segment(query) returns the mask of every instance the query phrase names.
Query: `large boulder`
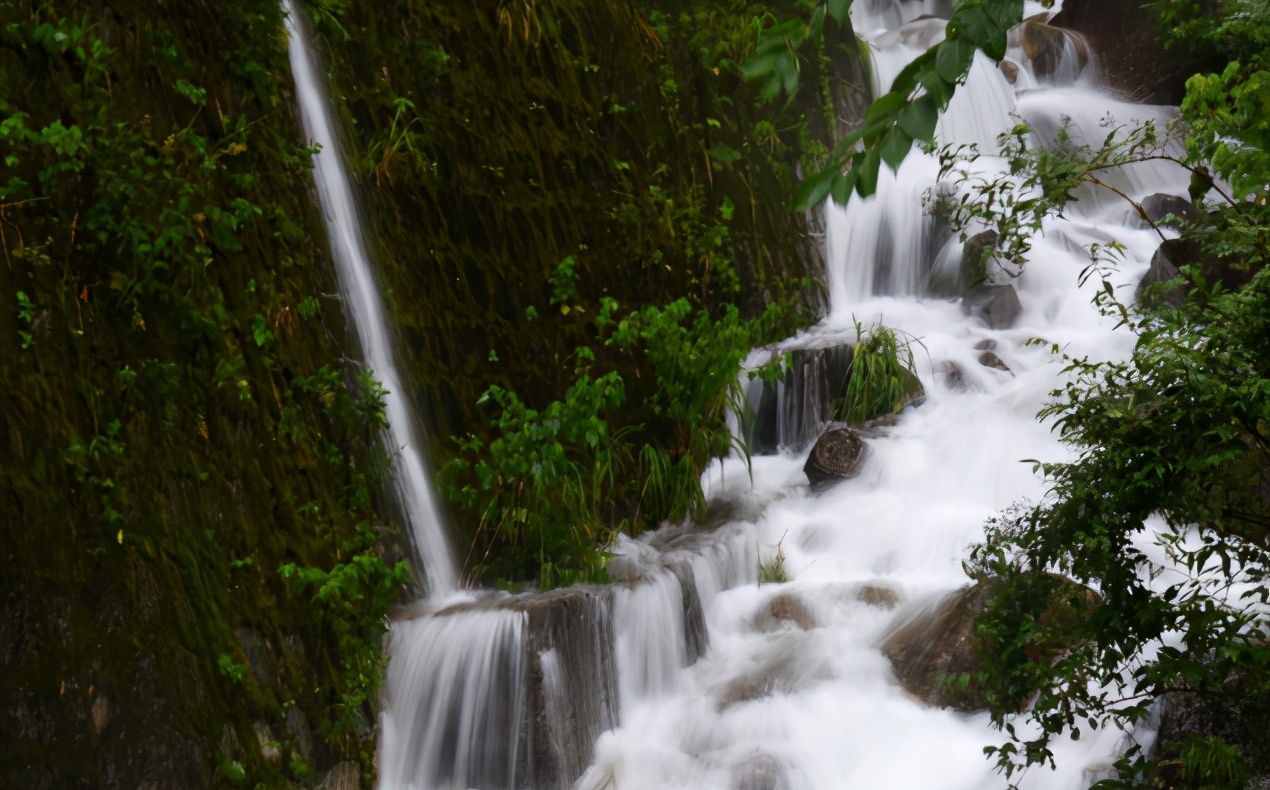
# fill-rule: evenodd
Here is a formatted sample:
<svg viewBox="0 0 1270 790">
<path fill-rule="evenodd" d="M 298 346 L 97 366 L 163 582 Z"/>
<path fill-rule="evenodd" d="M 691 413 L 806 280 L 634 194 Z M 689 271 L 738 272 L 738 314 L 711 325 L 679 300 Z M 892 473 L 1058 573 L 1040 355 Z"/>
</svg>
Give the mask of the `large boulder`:
<svg viewBox="0 0 1270 790">
<path fill-rule="evenodd" d="M 987 285 L 978 287 L 962 298 L 962 313 L 976 317 L 992 329 L 1004 329 L 1012 327 L 1017 321 L 1022 312 L 1022 306 L 1014 285 Z"/>
<path fill-rule="evenodd" d="M 973 676 L 981 669 L 984 646 L 977 632 L 977 620 L 986 610 L 1000 588 L 999 580 L 989 579 L 977 582 L 945 597 L 936 604 L 918 612 L 901 623 L 883 641 L 882 650 L 891 663 L 897 679 L 908 692 L 930 705 L 972 711 L 989 707 L 986 692 L 974 683 Z M 1041 618 L 1042 625 L 1070 622 L 1099 601 L 1095 593 L 1072 582 L 1054 577 L 1057 582 L 1050 605 Z M 1064 649 L 1062 644 L 1039 644 L 1028 657 L 1035 661 L 1051 661 Z M 1018 700 L 1018 707 L 1022 707 L 1026 700 Z"/>
<path fill-rule="evenodd" d="M 1141 227 L 1149 227 L 1153 223 L 1157 225 L 1173 225 L 1177 223 L 1165 222 L 1170 215 L 1180 220 L 1191 216 L 1194 211 L 1193 205 L 1186 199 L 1178 196 L 1161 193 L 1154 193 L 1143 199 L 1140 205 L 1145 218 L 1139 217 L 1137 224 Z"/>
<path fill-rule="evenodd" d="M 987 230 L 970 237 L 963 246 L 959 275 L 959 286 L 962 298 L 962 309 L 965 314 L 975 316 L 994 329 L 1010 328 L 1016 322 L 1023 309 L 1011 281 L 1010 273 L 993 258 L 998 238 L 996 231 Z"/>
<path fill-rule="evenodd" d="M 1180 269 L 1174 263 L 1165 242 L 1153 256 L 1149 269 L 1140 282 L 1136 292 L 1136 298 L 1139 304 L 1147 306 L 1166 304 L 1176 307 L 1180 305 L 1184 299 L 1186 288 L 1185 283 L 1175 283 L 1168 285 L 1181 276 Z"/>
<path fill-rule="evenodd" d="M 1096 54 L 1107 82 L 1128 98 L 1150 104 L 1179 105 L 1185 92 L 1185 81 L 1195 69 L 1175 52 L 1166 52 L 1161 41 L 1158 24 L 1149 12 L 1144 12 L 1142 0 L 1064 0 L 1062 9 L 1051 21 L 1052 25 L 1083 34 Z M 1201 0 L 1205 5 L 1215 5 L 1215 0 Z"/>
<path fill-rule="evenodd" d="M 822 489 L 836 483 L 856 476 L 859 472 L 867 453 L 867 444 L 857 431 L 848 427 L 837 427 L 823 433 L 814 446 L 804 466 L 804 470 L 813 489 Z"/>
<path fill-rule="evenodd" d="M 751 453 L 755 455 L 775 454 L 783 448 L 800 449 L 816 438 L 820 430 L 832 418 L 832 403 L 845 394 L 852 358 L 852 346 L 846 343 L 816 348 L 795 349 L 789 352 L 789 366 L 782 380 L 771 382 L 753 379 L 747 389 L 747 423 L 745 427 Z"/>
<path fill-rule="evenodd" d="M 1198 243 L 1182 238 L 1165 240 L 1153 256 L 1149 270 L 1140 283 L 1136 295 L 1139 303 L 1149 306 L 1164 303 L 1176 306 L 1181 303 L 1190 285 L 1184 282 L 1170 288 L 1157 287 L 1181 276 L 1181 269 L 1186 266 L 1196 265 L 1204 279 L 1211 283 L 1219 283 L 1230 291 L 1244 287 L 1251 280 L 1255 272 L 1206 253 Z"/>
<path fill-rule="evenodd" d="M 1091 62 L 1090 46 L 1083 35 L 1050 25 L 1039 19 L 1033 18 L 1026 21 L 1014 31 L 1018 43 L 1031 64 L 1033 72 L 1037 77 L 1044 78 L 1056 77 L 1074 79 Z"/>
<path fill-rule="evenodd" d="M 968 293 L 979 287 L 997 283 L 992 278 L 992 262 L 994 250 L 999 238 L 997 231 L 987 230 L 970 237 L 964 242 L 961 262 L 959 282 L 962 293 Z"/>
</svg>

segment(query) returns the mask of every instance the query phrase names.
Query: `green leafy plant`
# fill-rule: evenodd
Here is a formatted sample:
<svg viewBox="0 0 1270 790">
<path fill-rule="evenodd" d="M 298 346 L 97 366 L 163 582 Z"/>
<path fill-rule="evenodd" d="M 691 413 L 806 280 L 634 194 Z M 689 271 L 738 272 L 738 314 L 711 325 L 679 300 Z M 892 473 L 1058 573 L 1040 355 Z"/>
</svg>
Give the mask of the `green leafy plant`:
<svg viewBox="0 0 1270 790">
<path fill-rule="evenodd" d="M 232 656 L 226 653 L 221 653 L 217 659 L 217 667 L 221 674 L 235 684 L 239 685 L 243 683 L 246 677 L 247 671 L 247 667 L 233 658 Z"/>
<path fill-rule="evenodd" d="M 914 371 L 914 358 L 909 341 L 901 339 L 893 329 L 878 325 L 867 329 L 857 321 L 856 326 L 857 343 L 853 345 L 850 372 L 844 397 L 834 407 L 834 418 L 858 425 L 872 419 L 895 414 L 922 389 Z"/>
</svg>

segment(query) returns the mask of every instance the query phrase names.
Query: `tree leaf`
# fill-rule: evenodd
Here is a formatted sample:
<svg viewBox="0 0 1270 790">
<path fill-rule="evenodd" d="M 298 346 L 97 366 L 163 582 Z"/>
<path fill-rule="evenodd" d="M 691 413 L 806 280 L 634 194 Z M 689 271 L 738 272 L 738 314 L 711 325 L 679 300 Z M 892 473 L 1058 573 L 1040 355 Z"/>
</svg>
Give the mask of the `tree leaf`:
<svg viewBox="0 0 1270 790">
<path fill-rule="evenodd" d="M 865 120 L 866 125 L 872 124 L 894 114 L 906 104 L 906 93 L 892 92 L 884 95 L 873 101 L 866 113 Z"/>
<path fill-rule="evenodd" d="M 876 192 L 880 162 L 880 148 L 876 146 L 871 146 L 858 161 L 858 170 L 855 174 L 857 192 L 863 197 L 869 197 Z"/>
<path fill-rule="evenodd" d="M 806 211 L 820 204 L 830 192 L 837 171 L 831 167 L 813 174 L 803 181 L 796 195 L 794 205 L 795 209 L 799 211 Z"/>
<path fill-rule="evenodd" d="M 839 24 L 846 24 L 848 19 L 851 6 L 851 0 L 828 0 L 827 4 L 829 15 Z"/>
<path fill-rule="evenodd" d="M 985 8 L 999 29 L 1007 30 L 1022 21 L 1024 6 L 1023 0 L 986 0 Z"/>
<path fill-rule="evenodd" d="M 898 118 L 899 125 L 912 139 L 927 142 L 933 141 L 939 115 L 938 107 L 935 99 L 929 96 L 923 96 L 911 103 L 900 111 Z"/>
<path fill-rule="evenodd" d="M 881 158 L 893 172 L 897 171 L 911 149 L 913 138 L 897 124 L 887 134 L 880 148 L 880 154 Z"/>
<path fill-rule="evenodd" d="M 832 196 L 834 201 L 841 206 L 846 206 L 849 202 L 851 196 L 856 186 L 855 171 L 854 168 L 846 174 L 839 174 L 834 178 L 832 188 Z"/>
<path fill-rule="evenodd" d="M 975 51 L 975 46 L 958 38 L 944 41 L 940 46 L 936 58 L 936 70 L 941 79 L 950 84 L 955 84 L 960 81 L 970 67 Z"/>
</svg>

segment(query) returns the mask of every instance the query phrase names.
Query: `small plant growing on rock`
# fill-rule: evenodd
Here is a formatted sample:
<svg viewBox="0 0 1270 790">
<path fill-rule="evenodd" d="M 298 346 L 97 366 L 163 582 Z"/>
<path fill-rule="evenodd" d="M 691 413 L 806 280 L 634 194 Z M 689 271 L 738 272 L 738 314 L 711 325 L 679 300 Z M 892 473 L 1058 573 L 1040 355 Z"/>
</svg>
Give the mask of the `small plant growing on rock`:
<svg viewBox="0 0 1270 790">
<path fill-rule="evenodd" d="M 785 563 L 785 556 L 783 552 L 783 537 L 777 544 L 775 553 L 768 561 L 759 561 L 759 584 L 779 584 L 788 582 L 790 578 Z"/>
<path fill-rule="evenodd" d="M 853 350 L 850 375 L 844 397 L 835 405 L 834 418 L 855 424 L 896 413 L 921 392 L 921 386 L 914 372 L 914 359 L 910 343 L 900 338 L 892 329 L 879 325 L 866 329 L 857 320 L 856 325 L 857 343 Z"/>
</svg>

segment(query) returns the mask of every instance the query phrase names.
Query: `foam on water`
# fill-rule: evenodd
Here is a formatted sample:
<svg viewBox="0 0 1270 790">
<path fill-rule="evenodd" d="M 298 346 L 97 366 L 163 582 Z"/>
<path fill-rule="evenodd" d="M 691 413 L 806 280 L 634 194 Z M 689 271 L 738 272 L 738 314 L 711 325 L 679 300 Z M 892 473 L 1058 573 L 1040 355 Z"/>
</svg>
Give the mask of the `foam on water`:
<svg viewBox="0 0 1270 790">
<path fill-rule="evenodd" d="M 1119 240 L 1126 254 L 1110 281 L 1129 299 L 1160 239 L 1103 196 L 1092 195 L 1065 220 L 1048 221 L 1021 276 L 1015 280 L 1023 314 L 1011 329 L 991 330 L 962 313 L 958 303 L 926 295 L 926 274 L 940 257 L 955 262 L 959 242 L 943 240 L 922 207 L 922 194 L 936 182 L 937 164 L 914 151 L 895 175 L 883 169 L 875 198 L 826 208 L 831 315 L 794 344 L 801 348 L 854 340 L 854 320 L 885 323 L 911 338 L 927 400 L 874 439 L 859 476 L 819 494 L 810 492 L 801 470 L 806 452 L 755 458 L 753 484 L 740 464 L 711 469 L 705 477 L 711 496 L 762 512 L 753 526 L 761 556 L 771 558 L 779 547 L 793 581 L 782 585 L 738 585 L 709 597 L 710 650 L 655 697 L 624 711 L 621 726 L 603 736 L 578 790 L 672 788 L 996 788 L 1002 784 L 981 748 L 1002 741 L 985 714 L 966 714 L 925 706 L 901 688 L 878 644 L 899 620 L 969 583 L 961 566 L 968 545 L 982 538 L 985 519 L 1016 502 L 1042 497 L 1044 485 L 1022 458 L 1065 459 L 1072 453 L 1036 415 L 1062 378 L 1062 361 L 1030 339 L 1041 337 L 1072 355 L 1111 360 L 1129 355 L 1135 340 L 1091 304 L 1098 281 L 1077 284 L 1091 243 Z M 1015 112 L 1038 126 L 1036 142 L 1053 144 L 1052 126 L 1068 115 L 1075 134 L 1098 144 L 1107 131 L 1100 121 L 1109 112 L 1121 122 L 1169 118 L 1169 109 L 1122 104 L 1089 85 L 1051 86 L 1078 73 L 1040 81 L 1026 69 L 1012 88 L 992 64 L 979 62 L 940 125 L 941 142 L 977 142 L 1013 125 Z M 1125 733 L 1104 731 L 1056 744 L 1057 771 L 1029 771 L 1023 787 L 1077 790 L 1103 774 L 1125 742 Z M 883 85 L 912 57 L 915 37 L 933 34 L 910 26 L 905 36 L 876 31 L 913 18 L 917 2 L 855 4 L 857 30 L 873 32 L 876 74 Z M 1133 197 L 1156 191 L 1185 194 L 1185 173 L 1153 163 L 1113 175 Z M 769 615 L 775 596 L 794 598 L 812 624 L 775 620 Z M 991 341 L 1009 372 L 980 365 L 982 341 Z M 999 172 L 1002 164 L 988 155 L 973 167 Z"/>
</svg>

